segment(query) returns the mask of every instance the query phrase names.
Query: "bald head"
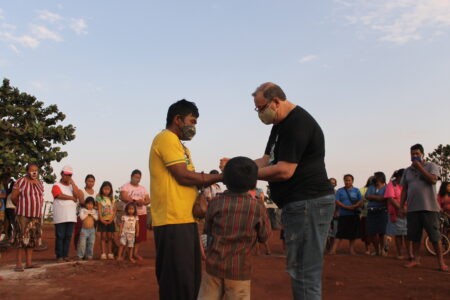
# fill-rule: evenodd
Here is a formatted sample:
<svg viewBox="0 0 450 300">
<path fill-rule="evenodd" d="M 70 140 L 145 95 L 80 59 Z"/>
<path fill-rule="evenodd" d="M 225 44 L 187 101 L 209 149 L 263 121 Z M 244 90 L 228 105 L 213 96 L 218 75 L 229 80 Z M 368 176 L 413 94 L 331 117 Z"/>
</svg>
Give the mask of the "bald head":
<svg viewBox="0 0 450 300">
<path fill-rule="evenodd" d="M 263 97 L 268 101 L 269 101 L 276 97 L 280 100 L 282 101 L 286 100 L 286 96 L 283 90 L 277 85 L 271 82 L 267 82 L 262 84 L 251 94 L 254 98 L 257 94 L 262 93 Z"/>
</svg>

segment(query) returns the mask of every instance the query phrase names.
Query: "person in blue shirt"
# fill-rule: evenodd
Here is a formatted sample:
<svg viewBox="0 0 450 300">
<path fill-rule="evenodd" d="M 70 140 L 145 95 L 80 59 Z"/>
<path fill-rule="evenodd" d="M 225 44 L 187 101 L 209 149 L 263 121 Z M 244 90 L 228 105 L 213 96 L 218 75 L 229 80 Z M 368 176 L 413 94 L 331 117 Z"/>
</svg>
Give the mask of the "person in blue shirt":
<svg viewBox="0 0 450 300">
<path fill-rule="evenodd" d="M 344 187 L 338 189 L 336 193 L 336 206 L 339 207 L 339 213 L 336 240 L 329 254 L 335 254 L 341 240 L 344 239 L 349 240 L 349 249 L 350 255 L 356 254 L 354 249 L 355 239 L 359 238 L 360 218 L 361 208 L 363 203 L 361 194 L 358 188 L 353 187 L 354 177 L 350 174 L 346 174 L 344 177 Z"/>
<path fill-rule="evenodd" d="M 367 206 L 368 208 L 366 223 L 367 236 L 369 243 L 373 244 L 375 251 L 374 255 L 385 256 L 388 254 L 385 250 L 385 241 L 384 237 L 386 232 L 386 228 L 388 219 L 386 199 L 384 197 L 386 186 L 386 175 L 382 172 L 374 172 L 374 180 L 372 185 L 370 185 L 366 193 L 365 198 L 369 201 Z"/>
</svg>

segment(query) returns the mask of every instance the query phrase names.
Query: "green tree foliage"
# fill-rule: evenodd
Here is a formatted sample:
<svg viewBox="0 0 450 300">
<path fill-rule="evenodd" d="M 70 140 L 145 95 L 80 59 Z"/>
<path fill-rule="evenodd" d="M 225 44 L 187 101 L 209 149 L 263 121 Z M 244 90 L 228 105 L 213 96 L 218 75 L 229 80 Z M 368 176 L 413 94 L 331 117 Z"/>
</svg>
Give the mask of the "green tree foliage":
<svg viewBox="0 0 450 300">
<path fill-rule="evenodd" d="M 440 144 L 433 152 L 429 153 L 426 159 L 428 161 L 430 161 L 440 166 L 441 170 L 440 171 L 440 179 L 443 181 L 449 181 L 450 179 L 450 145 L 448 144 L 444 146 L 444 145 Z"/>
<path fill-rule="evenodd" d="M 27 164 L 32 162 L 39 164 L 44 181 L 48 183 L 53 183 L 56 178 L 50 163 L 54 161 L 58 162 L 62 159 L 67 156 L 67 152 L 61 150 L 59 145 L 63 145 L 75 138 L 75 127 L 71 125 L 64 126 L 60 124 L 66 117 L 63 113 L 59 111 L 56 105 L 50 105 L 45 107 L 43 102 L 37 100 L 34 96 L 21 92 L 16 87 L 11 87 L 8 79 L 4 79 L 3 84 L 0 88 L 0 174 L 10 173 L 12 177 L 16 178 L 25 172 L 25 168 Z"/>
</svg>

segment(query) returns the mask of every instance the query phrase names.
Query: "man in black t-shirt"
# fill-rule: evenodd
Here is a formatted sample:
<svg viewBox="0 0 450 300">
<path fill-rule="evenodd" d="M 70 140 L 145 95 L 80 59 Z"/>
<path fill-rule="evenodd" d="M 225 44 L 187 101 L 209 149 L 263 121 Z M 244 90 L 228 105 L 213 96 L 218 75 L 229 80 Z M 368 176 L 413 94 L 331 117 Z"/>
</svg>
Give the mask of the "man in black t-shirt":
<svg viewBox="0 0 450 300">
<path fill-rule="evenodd" d="M 325 151 L 324 135 L 320 127 L 313 117 L 302 108 L 288 101 L 282 89 L 275 84 L 270 82 L 260 85 L 253 94 L 256 111 L 261 121 L 267 125 L 273 124 L 267 145 L 263 157 L 255 160 L 259 168 L 258 178 L 269 182 L 272 200 L 282 209 L 282 222 L 284 226 L 287 255 L 287 271 L 292 279 L 293 299 L 321 299 L 321 281 L 325 243 L 335 204 L 334 191 L 328 179 L 324 161 Z"/>
</svg>

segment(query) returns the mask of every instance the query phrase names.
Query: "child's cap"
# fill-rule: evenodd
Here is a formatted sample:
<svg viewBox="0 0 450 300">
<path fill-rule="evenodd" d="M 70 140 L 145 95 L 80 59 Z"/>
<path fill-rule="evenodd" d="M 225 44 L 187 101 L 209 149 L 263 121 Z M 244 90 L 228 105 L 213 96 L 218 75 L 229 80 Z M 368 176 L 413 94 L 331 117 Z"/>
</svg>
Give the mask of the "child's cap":
<svg viewBox="0 0 450 300">
<path fill-rule="evenodd" d="M 236 157 L 229 160 L 225 166 L 223 176 L 223 182 L 230 191 L 240 193 L 246 192 L 256 187 L 258 168 L 255 162 L 249 158 L 245 157 Z"/>
<path fill-rule="evenodd" d="M 92 197 L 87 197 L 85 200 L 85 205 L 89 203 L 90 203 L 94 204 L 95 202 L 94 198 Z"/>
</svg>

